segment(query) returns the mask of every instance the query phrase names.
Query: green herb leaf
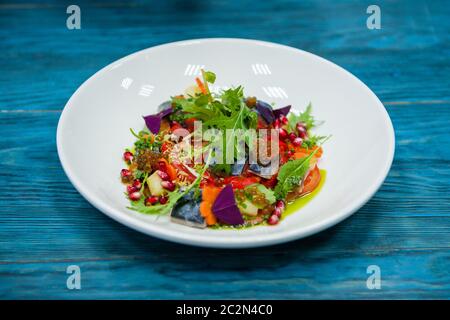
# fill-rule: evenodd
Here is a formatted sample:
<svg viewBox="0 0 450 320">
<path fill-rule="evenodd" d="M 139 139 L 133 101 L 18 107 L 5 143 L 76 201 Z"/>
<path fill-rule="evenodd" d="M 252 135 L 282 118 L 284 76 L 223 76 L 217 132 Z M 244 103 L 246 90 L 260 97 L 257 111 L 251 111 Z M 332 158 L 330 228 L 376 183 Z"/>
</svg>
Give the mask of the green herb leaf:
<svg viewBox="0 0 450 320">
<path fill-rule="evenodd" d="M 212 117 L 219 116 L 221 115 L 221 111 L 214 106 L 208 103 L 208 95 L 201 95 L 195 98 L 193 97 L 185 99 L 179 98 L 173 98 L 172 102 L 181 108 L 183 112 L 188 113 L 190 117 L 194 117 L 200 120 L 208 119 Z M 206 103 L 204 102 L 206 97 Z"/>
<path fill-rule="evenodd" d="M 135 179 L 143 180 L 146 176 L 148 174 L 144 171 L 136 169 L 137 170 L 134 170 L 133 174 Z"/>
<path fill-rule="evenodd" d="M 295 115 L 294 113 L 290 113 L 288 116 L 288 126 L 291 132 L 296 131 L 296 127 L 297 123 L 301 122 L 305 125 L 307 130 L 311 129 L 317 125 L 317 123 L 311 113 L 312 113 L 312 107 L 311 103 L 309 103 L 305 111 L 300 113 L 299 115 Z"/>
<path fill-rule="evenodd" d="M 256 128 L 258 118 L 257 113 L 246 106 L 244 99 L 243 89 L 240 85 L 239 87 L 230 89 L 223 91 L 219 98 L 215 99 L 210 95 L 201 95 L 184 99 L 180 98 L 172 98 L 172 102 L 176 107 L 181 109 L 185 113 L 189 114 L 189 116 L 201 121 L 204 129 L 215 128 L 222 130 L 223 134 L 227 129 L 236 130 L 241 129 L 246 130 L 252 128 Z M 235 139 L 228 139 L 224 144 L 224 150 L 231 150 L 227 148 L 234 147 L 235 152 L 239 150 Z M 223 135 L 225 141 L 225 134 Z"/>
<path fill-rule="evenodd" d="M 274 190 L 277 199 L 284 199 L 288 193 L 292 191 L 299 186 L 309 169 L 310 164 L 310 160 L 318 150 L 317 148 L 316 150 L 306 157 L 299 159 L 289 161 L 282 166 L 279 171 L 277 178 L 278 182 Z"/>
<path fill-rule="evenodd" d="M 203 77 L 205 81 L 206 82 L 210 82 L 208 83 L 214 84 L 215 80 L 216 80 L 216 76 L 215 73 L 214 73 L 210 71 L 204 71 L 203 76 Z"/>
<path fill-rule="evenodd" d="M 146 214 L 161 214 L 161 215 L 169 213 L 178 200 L 184 195 L 184 192 L 174 191 L 168 193 L 167 198 L 168 196 L 168 202 L 163 205 L 159 204 L 148 206 L 145 205 L 145 197 L 141 197 L 138 201 L 131 201 L 131 207 L 128 208 L 135 211 Z"/>
<path fill-rule="evenodd" d="M 224 163 L 222 164 L 216 164 L 210 168 L 215 173 L 219 175 L 223 175 L 227 176 L 231 174 L 231 165 L 229 164 Z"/>
<path fill-rule="evenodd" d="M 222 104 L 226 105 L 230 110 L 230 111 L 234 110 L 235 111 L 240 109 L 241 103 L 243 101 L 244 97 L 243 86 L 239 86 L 235 88 L 226 89 L 228 90 L 223 91 L 220 97 Z"/>
<path fill-rule="evenodd" d="M 302 147 L 310 149 L 322 142 L 329 137 L 327 136 L 323 136 L 313 135 L 309 135 L 307 139 L 302 142 Z"/>
</svg>

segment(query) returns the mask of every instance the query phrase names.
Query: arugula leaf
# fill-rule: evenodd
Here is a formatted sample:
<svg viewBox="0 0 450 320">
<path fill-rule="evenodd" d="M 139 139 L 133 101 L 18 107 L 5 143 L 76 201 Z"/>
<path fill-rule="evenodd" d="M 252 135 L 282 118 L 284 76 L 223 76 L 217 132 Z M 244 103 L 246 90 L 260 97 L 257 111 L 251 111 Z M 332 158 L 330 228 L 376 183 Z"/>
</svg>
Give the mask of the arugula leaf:
<svg viewBox="0 0 450 320">
<path fill-rule="evenodd" d="M 243 87 L 241 86 L 237 86 L 239 87 L 227 89 L 221 93 L 220 99 L 224 105 L 226 105 L 231 111 L 235 110 L 233 111 L 239 110 L 244 97 Z"/>
<path fill-rule="evenodd" d="M 278 182 L 274 190 L 277 199 L 284 199 L 288 193 L 298 187 L 305 176 L 309 169 L 310 164 L 310 160 L 318 150 L 317 148 L 306 157 L 286 162 L 280 169 L 277 178 Z"/>
<path fill-rule="evenodd" d="M 318 144 L 323 142 L 324 140 L 328 138 L 328 136 L 324 136 L 312 135 L 313 136 L 308 136 L 308 138 L 302 142 L 302 147 L 310 149 L 311 148 L 312 148 Z"/>
<path fill-rule="evenodd" d="M 311 103 L 309 103 L 305 111 L 300 113 L 299 115 L 293 114 L 295 113 L 290 113 L 288 116 L 288 126 L 291 131 L 296 131 L 296 124 L 300 122 L 304 124 L 305 125 L 307 130 L 311 129 L 317 125 L 317 123 L 311 113 L 312 113 L 312 107 Z"/>
<path fill-rule="evenodd" d="M 207 106 L 209 99 L 210 95 L 200 95 L 194 100 L 194 104 L 199 107 L 207 107 Z"/>
<path fill-rule="evenodd" d="M 195 98 L 193 97 L 185 99 L 176 97 L 171 101 L 181 108 L 184 112 L 189 114 L 189 117 L 193 117 L 202 120 L 212 118 L 210 117 L 220 116 L 221 110 L 212 105 L 208 103 L 208 95 L 201 95 Z"/>
<path fill-rule="evenodd" d="M 241 103 L 241 108 L 230 114 L 229 116 L 222 114 L 223 115 L 218 115 L 214 118 L 206 119 L 203 124 L 208 127 L 214 127 L 225 130 L 228 129 L 236 130 L 237 129 L 246 129 L 254 127 L 254 120 L 258 121 L 257 120 L 257 113 L 253 112 L 247 107 L 246 107 L 244 103 Z"/>
<path fill-rule="evenodd" d="M 224 139 L 226 136 L 224 132 L 228 129 L 235 130 L 241 129 L 245 130 L 257 127 L 258 114 L 246 106 L 244 99 L 243 88 L 240 86 L 236 88 L 233 88 L 223 91 L 219 98 L 211 100 L 212 96 L 209 94 L 186 98 L 187 99 L 176 97 L 172 98 L 173 104 L 184 112 L 189 114 L 189 116 L 201 121 L 204 129 L 215 128 L 222 130 Z M 224 150 L 229 150 L 233 145 L 236 156 L 239 149 L 235 139 L 225 139 Z"/>
<path fill-rule="evenodd" d="M 224 145 L 222 153 L 225 157 L 229 150 L 233 150 L 235 157 L 239 156 L 238 154 L 240 149 L 236 138 L 234 135 L 227 138 L 226 133 L 226 129 L 231 129 L 233 133 L 239 129 L 246 130 L 255 126 L 257 122 L 257 114 L 253 112 L 242 102 L 241 104 L 241 108 L 238 112 L 232 113 L 231 117 L 223 116 L 217 116 L 205 121 L 204 125 L 208 127 L 216 127 L 222 130 L 222 134 Z"/>
</svg>

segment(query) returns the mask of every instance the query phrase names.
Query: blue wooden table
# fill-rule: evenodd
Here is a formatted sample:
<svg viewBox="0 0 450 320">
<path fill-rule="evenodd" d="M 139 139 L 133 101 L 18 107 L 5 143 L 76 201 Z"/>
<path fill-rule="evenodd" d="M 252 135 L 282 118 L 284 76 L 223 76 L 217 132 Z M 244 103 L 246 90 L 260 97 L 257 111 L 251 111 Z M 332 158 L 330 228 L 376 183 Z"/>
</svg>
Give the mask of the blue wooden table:
<svg viewBox="0 0 450 320">
<path fill-rule="evenodd" d="M 366 25 L 368 1 L 203 1 L 199 0 L 76 2 L 81 9 L 81 30 L 68 30 L 66 9 L 71 3 L 63 1 L 13 1 L 0 3 L 0 275 L 0 298 L 59 298 L 63 299 L 90 298 L 148 299 L 185 298 L 279 298 L 283 299 L 324 298 L 383 298 L 450 298 L 450 22 L 450 7 L 447 1 L 376 1 L 381 10 L 381 29 L 369 30 Z M 77 193 L 64 174 L 57 157 L 55 141 L 57 121 L 67 100 L 82 82 L 99 69 L 117 59 L 138 50 L 163 43 L 185 39 L 207 37 L 241 37 L 272 41 L 300 48 L 322 56 L 348 69 L 368 85 L 384 103 L 394 124 L 397 142 L 394 163 L 385 183 L 373 198 L 353 216 L 337 226 L 309 238 L 273 247 L 244 250 L 213 250 L 177 245 L 140 234 L 117 223 L 96 210 Z M 66 268 L 75 264 L 81 269 L 81 290 L 68 290 Z M 366 282 L 369 265 L 377 265 L 381 271 L 381 289 L 368 289 Z"/>
</svg>

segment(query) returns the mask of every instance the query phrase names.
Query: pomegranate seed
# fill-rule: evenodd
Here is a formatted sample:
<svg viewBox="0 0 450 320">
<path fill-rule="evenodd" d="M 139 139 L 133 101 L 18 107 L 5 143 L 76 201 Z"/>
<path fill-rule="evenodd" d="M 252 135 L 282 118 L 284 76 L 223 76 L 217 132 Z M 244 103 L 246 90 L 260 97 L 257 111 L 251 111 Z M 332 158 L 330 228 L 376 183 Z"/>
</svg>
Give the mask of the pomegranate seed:
<svg viewBox="0 0 450 320">
<path fill-rule="evenodd" d="M 302 122 L 298 122 L 296 125 L 297 130 L 300 130 L 298 129 L 302 130 L 302 127 L 305 131 L 306 129 L 306 125 Z"/>
<path fill-rule="evenodd" d="M 307 130 L 305 126 L 301 123 L 297 123 L 296 128 L 300 137 L 303 139 L 306 138 L 307 132 Z"/>
<path fill-rule="evenodd" d="M 145 205 L 147 206 L 152 205 L 158 202 L 159 200 L 160 199 L 156 196 L 150 196 L 152 197 L 147 197 L 145 200 Z"/>
<path fill-rule="evenodd" d="M 127 185 L 127 192 L 129 195 L 137 191 L 138 191 L 140 190 L 135 187 L 136 186 L 131 185 Z"/>
<path fill-rule="evenodd" d="M 142 188 L 142 184 L 140 180 L 137 179 L 133 181 L 133 186 L 138 190 L 140 190 Z"/>
<path fill-rule="evenodd" d="M 169 180 L 169 176 L 166 172 L 159 170 L 156 171 L 159 177 L 163 180 Z"/>
<path fill-rule="evenodd" d="M 277 118 L 274 122 L 273 127 L 277 129 L 281 127 L 280 120 L 278 119 Z"/>
<path fill-rule="evenodd" d="M 273 212 L 273 214 L 277 216 L 279 218 L 281 218 L 282 212 L 281 208 L 278 208 L 276 207 Z"/>
<path fill-rule="evenodd" d="M 284 125 L 288 124 L 288 120 L 286 116 L 285 115 L 281 115 L 280 118 L 281 123 Z"/>
<path fill-rule="evenodd" d="M 278 224 L 279 220 L 279 217 L 277 215 L 273 214 L 269 217 L 269 218 L 267 222 L 271 225 L 275 225 Z"/>
<path fill-rule="evenodd" d="M 162 187 L 170 191 L 174 191 L 176 186 L 173 182 L 169 181 L 162 181 L 161 183 Z"/>
<path fill-rule="evenodd" d="M 163 161 L 159 161 L 158 164 L 159 171 L 160 170 L 164 172 L 167 170 L 166 165 L 167 164 Z"/>
<path fill-rule="evenodd" d="M 303 141 L 303 139 L 299 137 L 296 137 L 292 142 L 293 145 L 296 146 L 301 146 Z"/>
<path fill-rule="evenodd" d="M 133 160 L 133 154 L 131 152 L 127 151 L 125 153 L 124 151 L 123 158 L 124 160 L 129 163 Z"/>
<path fill-rule="evenodd" d="M 282 212 L 283 210 L 284 212 L 285 206 L 285 205 L 284 201 L 280 200 L 278 202 L 277 200 L 276 207 L 276 208 L 280 208 Z"/>
<path fill-rule="evenodd" d="M 291 142 L 293 142 L 294 139 L 298 137 L 297 136 L 295 133 L 291 132 L 288 137 Z"/>
<path fill-rule="evenodd" d="M 167 203 L 168 201 L 168 197 L 164 196 L 160 197 L 159 200 L 160 204 L 162 204 L 162 205 Z"/>
<path fill-rule="evenodd" d="M 135 192 L 134 192 L 130 194 L 129 195 L 129 199 L 133 201 L 136 201 L 140 199 L 141 195 L 141 193 L 137 191 Z"/>
<path fill-rule="evenodd" d="M 131 176 L 131 171 L 127 169 L 122 169 L 121 172 L 121 176 L 122 178 L 126 178 Z"/>
<path fill-rule="evenodd" d="M 287 138 L 288 134 L 286 130 L 282 128 L 279 128 L 278 130 L 280 139 L 285 140 Z"/>
</svg>

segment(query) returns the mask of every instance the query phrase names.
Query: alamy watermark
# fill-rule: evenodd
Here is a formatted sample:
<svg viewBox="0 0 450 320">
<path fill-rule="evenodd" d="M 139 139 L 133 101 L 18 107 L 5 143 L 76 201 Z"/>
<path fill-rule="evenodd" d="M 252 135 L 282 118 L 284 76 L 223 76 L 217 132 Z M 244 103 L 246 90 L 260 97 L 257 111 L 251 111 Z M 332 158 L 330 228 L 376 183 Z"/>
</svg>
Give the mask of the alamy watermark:
<svg viewBox="0 0 450 320">
<path fill-rule="evenodd" d="M 81 10 L 79 6 L 77 5 L 71 5 L 67 7 L 66 12 L 69 15 L 66 21 L 66 25 L 69 30 L 77 29 L 81 29 Z"/>
<path fill-rule="evenodd" d="M 69 274 L 68 279 L 67 277 L 66 283 L 67 289 L 72 290 L 80 290 L 81 288 L 81 270 L 79 266 L 77 265 L 69 265 L 66 270 L 66 273 Z"/>
<path fill-rule="evenodd" d="M 379 266 L 377 265 L 369 265 L 366 270 L 366 273 L 370 275 L 369 276 L 366 281 L 366 285 L 369 290 L 380 289 L 381 289 L 381 270 Z"/>
<path fill-rule="evenodd" d="M 372 30 L 377 29 L 381 29 L 381 10 L 379 6 L 377 5 L 371 5 L 367 7 L 366 13 L 371 15 L 367 18 L 366 23 L 366 25 L 368 29 Z"/>
</svg>

